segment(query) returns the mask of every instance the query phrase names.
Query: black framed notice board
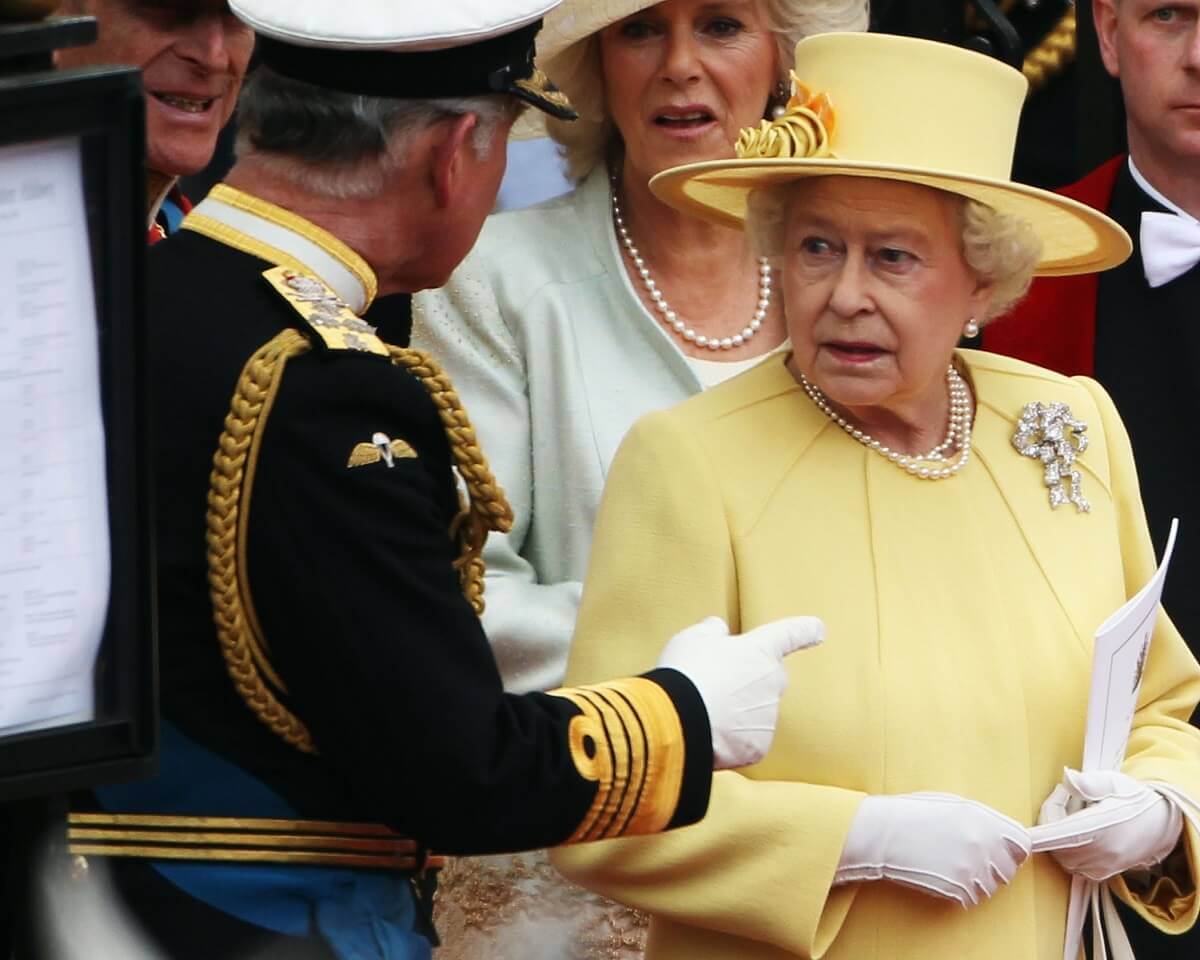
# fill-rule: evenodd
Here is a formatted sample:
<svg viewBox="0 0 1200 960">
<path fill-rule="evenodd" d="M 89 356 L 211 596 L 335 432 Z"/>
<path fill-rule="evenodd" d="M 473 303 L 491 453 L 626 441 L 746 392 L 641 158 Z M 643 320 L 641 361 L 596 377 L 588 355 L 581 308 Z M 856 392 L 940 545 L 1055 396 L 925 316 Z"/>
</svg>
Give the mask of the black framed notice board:
<svg viewBox="0 0 1200 960">
<path fill-rule="evenodd" d="M 152 773 L 157 739 L 152 550 L 142 278 L 145 240 L 142 99 L 138 72 L 120 68 L 6 73 L 0 58 L 0 805 Z"/>
</svg>

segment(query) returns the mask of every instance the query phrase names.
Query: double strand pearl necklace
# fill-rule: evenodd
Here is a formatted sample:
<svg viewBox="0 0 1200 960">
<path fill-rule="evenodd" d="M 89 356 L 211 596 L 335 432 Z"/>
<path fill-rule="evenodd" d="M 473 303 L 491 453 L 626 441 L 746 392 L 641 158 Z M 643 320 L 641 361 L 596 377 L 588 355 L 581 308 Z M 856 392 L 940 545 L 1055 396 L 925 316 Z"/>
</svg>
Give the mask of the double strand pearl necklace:
<svg viewBox="0 0 1200 960">
<path fill-rule="evenodd" d="M 946 376 L 950 401 L 949 420 L 945 440 L 926 454 L 910 456 L 891 449 L 865 432 L 854 426 L 833 410 L 823 392 L 800 373 L 800 384 L 813 403 L 827 416 L 853 438 L 916 477 L 932 480 L 944 479 L 959 473 L 969 461 L 972 426 L 972 408 L 969 388 L 954 366 L 949 364 Z M 958 458 L 952 463 L 946 463 L 946 458 L 954 449 L 958 449 Z M 940 463 L 944 466 L 930 465 Z"/>
<path fill-rule="evenodd" d="M 719 338 L 699 334 L 679 318 L 657 286 L 638 248 L 634 243 L 625 224 L 617 194 L 619 190 L 615 174 L 611 179 L 611 206 L 614 225 L 619 238 L 664 324 L 684 340 L 714 351 L 730 349 L 741 346 L 750 340 L 761 328 L 770 306 L 772 275 L 771 267 L 765 257 L 758 258 L 759 268 L 759 295 L 756 311 L 749 324 L 734 336 Z"/>
</svg>

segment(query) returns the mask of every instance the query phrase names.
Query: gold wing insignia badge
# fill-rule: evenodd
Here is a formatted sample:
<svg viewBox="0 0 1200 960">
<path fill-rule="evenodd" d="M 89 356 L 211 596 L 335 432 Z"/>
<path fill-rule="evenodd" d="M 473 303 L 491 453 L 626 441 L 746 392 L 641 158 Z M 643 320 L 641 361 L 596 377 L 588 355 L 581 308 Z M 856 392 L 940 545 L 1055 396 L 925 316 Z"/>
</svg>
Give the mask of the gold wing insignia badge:
<svg viewBox="0 0 1200 960">
<path fill-rule="evenodd" d="M 373 433 L 371 442 L 360 442 L 354 447 L 347 462 L 347 468 L 355 468 L 384 461 L 389 468 L 393 468 L 396 459 L 416 459 L 418 455 L 411 445 L 403 439 L 392 439 L 382 432 Z"/>
</svg>

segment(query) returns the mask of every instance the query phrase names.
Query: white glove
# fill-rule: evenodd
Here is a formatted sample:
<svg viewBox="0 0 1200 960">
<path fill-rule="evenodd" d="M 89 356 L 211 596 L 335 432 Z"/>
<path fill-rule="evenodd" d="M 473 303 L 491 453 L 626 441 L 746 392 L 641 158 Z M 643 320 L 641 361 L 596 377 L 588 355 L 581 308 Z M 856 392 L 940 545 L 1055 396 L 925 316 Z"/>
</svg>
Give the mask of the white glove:
<svg viewBox="0 0 1200 960">
<path fill-rule="evenodd" d="M 1181 811 L 1175 802 L 1148 785 L 1117 771 L 1078 772 L 1067 768 L 1064 783 L 1057 786 L 1042 806 L 1037 827 L 1031 831 L 1036 852 L 1049 852 L 1065 871 L 1099 882 L 1131 869 L 1157 864 L 1169 855 L 1179 841 L 1183 823 Z"/>
<path fill-rule="evenodd" d="M 994 895 L 1001 884 L 1008 884 L 1032 851 L 1028 830 L 1016 821 L 983 804 L 952 794 L 924 792 L 911 794 L 868 796 L 861 804 L 850 829 L 833 883 L 837 884 L 886 880 L 935 896 L 954 900 L 967 909 Z"/>
<path fill-rule="evenodd" d="M 710 617 L 676 634 L 667 644 L 656 666 L 673 669 L 685 674 L 697 689 L 708 713 L 713 738 L 714 769 L 729 769 L 756 763 L 765 756 L 773 740 L 780 702 L 788 680 L 783 658 L 792 652 L 821 643 L 825 630 L 823 622 L 815 617 L 790 617 L 760 626 L 744 634 L 730 636 L 726 622 L 717 617 Z"/>
</svg>

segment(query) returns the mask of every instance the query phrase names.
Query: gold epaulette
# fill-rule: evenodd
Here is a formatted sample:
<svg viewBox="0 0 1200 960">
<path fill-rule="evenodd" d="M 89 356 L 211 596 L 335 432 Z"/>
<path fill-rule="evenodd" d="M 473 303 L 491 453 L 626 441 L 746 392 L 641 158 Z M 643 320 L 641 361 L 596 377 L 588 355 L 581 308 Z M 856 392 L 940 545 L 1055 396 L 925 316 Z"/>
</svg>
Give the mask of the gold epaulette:
<svg viewBox="0 0 1200 960">
<path fill-rule="evenodd" d="M 359 317 L 337 295 L 334 290 L 317 277 L 283 266 L 278 266 L 265 271 L 262 275 L 305 321 L 309 328 L 315 332 L 328 349 L 367 352 L 382 356 L 389 356 L 388 346 L 377 336 L 375 328 Z"/>
<path fill-rule="evenodd" d="M 417 873 L 439 869 L 445 864 L 442 857 L 433 856 L 415 840 L 403 837 L 383 825 L 304 820 L 95 813 L 70 813 L 68 820 L 68 852 L 72 855 L 211 862 L 274 863 L 378 869 Z"/>
</svg>

